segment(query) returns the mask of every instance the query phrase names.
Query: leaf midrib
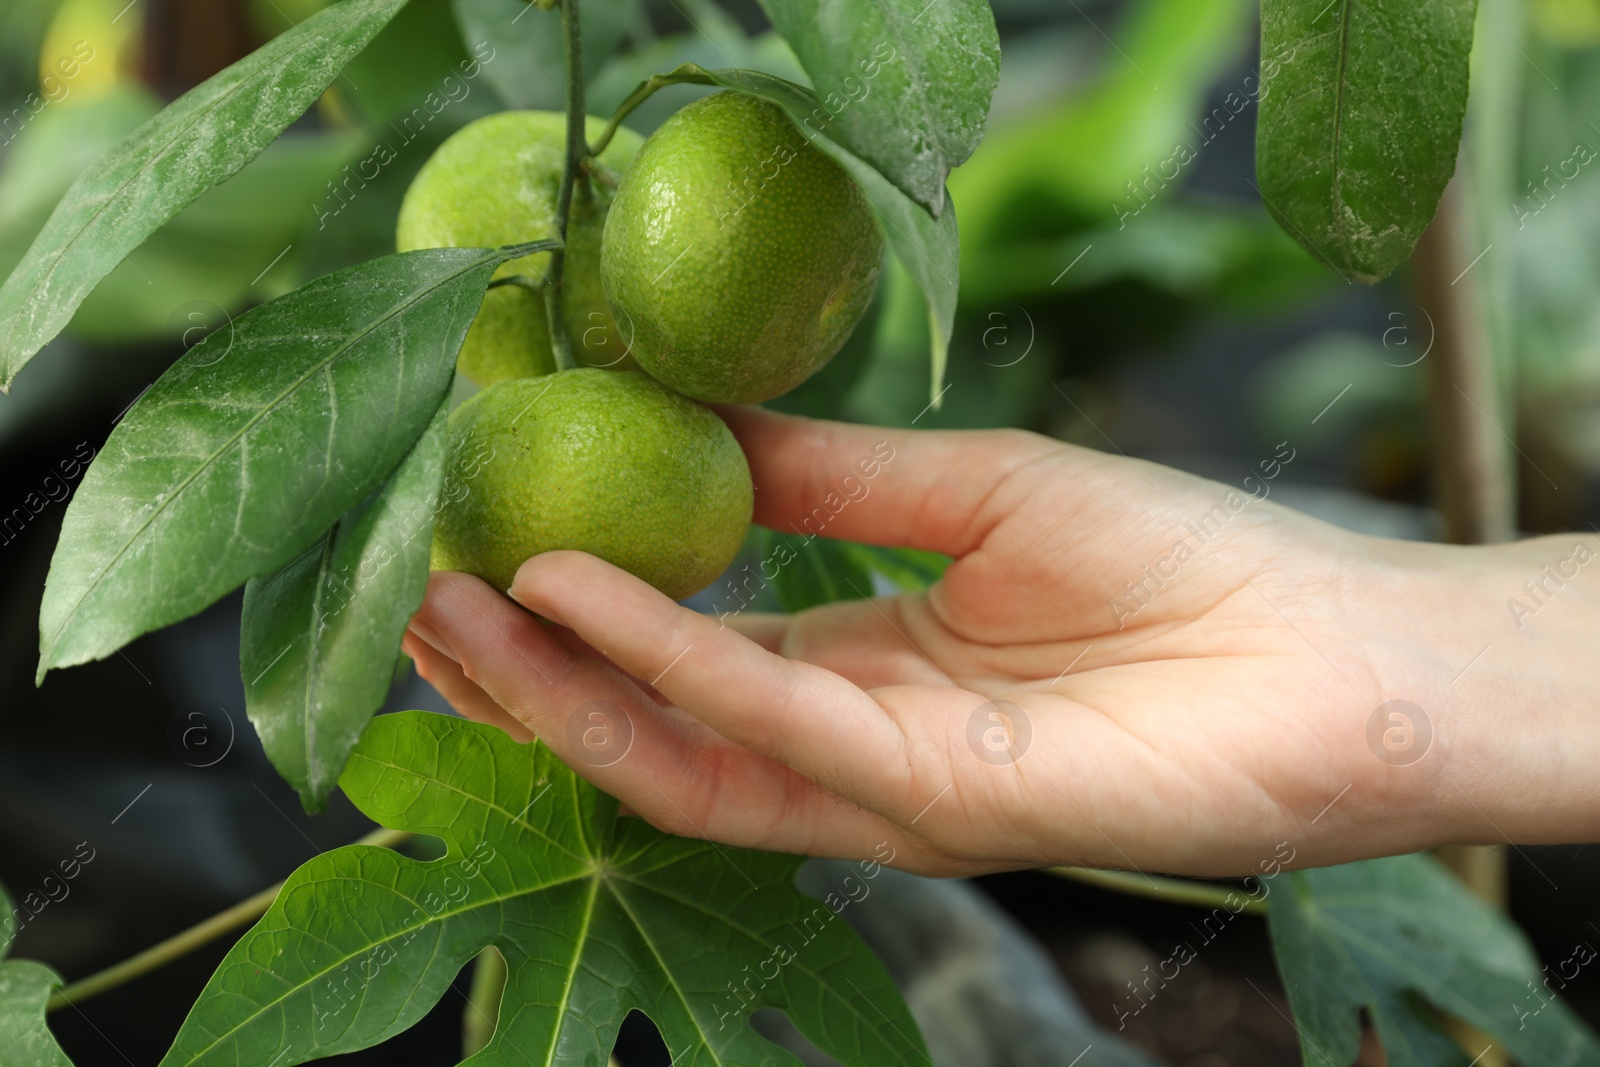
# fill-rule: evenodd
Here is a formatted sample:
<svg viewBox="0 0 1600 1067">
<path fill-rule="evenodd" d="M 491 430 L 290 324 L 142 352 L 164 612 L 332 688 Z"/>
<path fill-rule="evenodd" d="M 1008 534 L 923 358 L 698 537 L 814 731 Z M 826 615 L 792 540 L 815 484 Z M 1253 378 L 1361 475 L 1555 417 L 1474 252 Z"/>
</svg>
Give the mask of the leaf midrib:
<svg viewBox="0 0 1600 1067">
<path fill-rule="evenodd" d="M 720 1065 L 726 1062 L 712 1043 L 697 1014 L 691 1005 L 687 994 L 679 984 L 673 971 L 662 956 L 641 922 L 624 897 L 608 884 L 612 897 L 627 915 L 661 972 L 669 987 L 677 998 L 700 1035 L 700 1043 L 712 1056 L 715 1063 Z M 613 874 L 620 880 L 636 886 L 640 884 L 619 874 Z"/>
<path fill-rule="evenodd" d="M 488 906 L 500 904 L 520 897 L 553 890 L 582 880 L 595 878 L 595 870 L 589 869 L 572 876 L 476 902 L 469 906 L 428 916 L 424 922 L 402 927 L 390 936 L 373 941 L 357 950 L 340 957 L 328 966 L 293 984 L 277 997 L 261 1002 L 253 1013 L 216 1037 L 211 1043 L 188 1057 L 187 1064 L 196 1063 L 227 1039 L 241 1032 L 268 1010 L 363 954 L 397 939 L 402 936 Z M 413 904 L 420 910 L 426 911 L 421 903 L 391 887 L 382 887 L 390 890 L 397 897 Z M 288 926 L 289 931 L 309 936 L 308 932 Z"/>
<path fill-rule="evenodd" d="M 1335 241 L 1345 262 L 1349 263 L 1351 254 L 1344 228 L 1341 191 L 1342 185 L 1340 166 L 1344 95 L 1349 63 L 1349 36 L 1353 0 L 1341 0 L 1340 50 L 1337 71 L 1333 123 L 1332 165 L 1330 189 L 1330 204 Z"/>
<path fill-rule="evenodd" d="M 321 793 L 321 776 L 314 767 L 313 710 L 321 647 L 319 624 L 327 581 L 336 552 L 339 532 L 344 522 L 341 518 L 324 537 L 323 550 L 319 562 L 311 602 L 310 625 L 307 632 L 308 646 L 301 706 L 303 743 L 306 779 L 314 794 Z"/>
<path fill-rule="evenodd" d="M 269 415 L 276 413 L 280 405 L 314 376 L 331 365 L 356 345 L 392 319 L 412 309 L 428 296 L 499 256 L 498 251 L 477 258 L 461 269 L 420 290 L 349 338 L 291 383 L 208 456 L 159 503 L 148 518 L 132 533 L 79 596 L 51 636 L 48 647 L 53 655 L 62 633 L 77 615 L 85 602 L 133 545 L 166 510 L 182 496 L 183 492 L 246 434 Z"/>
<path fill-rule="evenodd" d="M 724 915 L 711 911 L 697 902 L 674 895 L 657 886 L 647 885 L 637 881 L 620 872 L 613 872 L 612 876 L 637 888 L 643 892 L 653 894 L 709 917 L 741 933 L 754 942 L 765 947 L 773 946 L 758 933 Z M 794 963 L 798 970 L 812 979 L 820 990 L 828 991 L 832 988 L 817 971 L 799 962 L 799 953 L 792 953 Z M 846 1006 L 866 1029 L 871 1029 L 870 1022 L 849 997 L 837 996 L 837 1001 Z M 650 945 L 650 940 L 643 927 L 623 900 L 621 895 L 613 890 L 612 894 L 628 912 L 646 943 Z M 673 982 L 674 988 L 682 998 L 683 994 Z M 651 952 L 660 958 L 651 943 Z M 821 901 L 817 906 L 826 907 Z"/>
<path fill-rule="evenodd" d="M 466 791 L 446 781 L 441 777 L 426 778 L 429 784 L 445 789 L 469 800 L 474 801 L 489 810 L 504 816 L 508 826 L 516 826 L 527 830 L 570 858 L 580 862 L 594 863 L 594 857 L 575 853 L 533 825 L 522 820 L 521 815 L 514 815 L 493 801 Z M 419 777 L 415 768 L 385 760 L 381 760 L 357 751 L 351 755 L 351 761 L 362 759 L 378 766 L 399 772 L 406 776 Z"/>
<path fill-rule="evenodd" d="M 546 1065 L 554 1064 L 556 1048 L 562 1031 L 562 1025 L 576 980 L 577 971 L 585 953 L 599 893 L 600 878 L 596 876 L 591 878 L 590 892 L 584 908 L 582 919 L 578 933 L 574 940 L 575 946 L 555 1016 L 556 1022 L 550 1029 L 550 1039 L 545 1058 Z M 496 1031 L 500 1027 L 496 1020 Z"/>
<path fill-rule="evenodd" d="M 202 119 L 231 99 L 254 81 L 257 74 L 276 69 L 274 64 L 263 62 L 259 71 L 253 72 L 213 100 L 197 108 L 174 125 L 174 135 L 111 191 L 85 220 L 79 224 L 63 244 L 46 260 L 47 266 L 44 272 L 28 290 L 28 297 L 36 296 L 53 277 L 67 253 L 88 230 L 153 162 L 161 157 Z M 10 363 L 17 331 L 22 321 L 19 307 L 18 313 L 13 314 L 5 345 L 5 362 Z M 100 176 L 87 172 L 66 191 L 69 198 L 78 186 Z M 139 137 L 142 127 L 133 131 L 122 143 L 128 143 Z M 337 23 L 332 29 L 346 29 L 354 16 Z M 361 5 L 352 3 L 347 10 L 354 10 Z M 25 260 L 18 265 L 19 272 L 25 264 Z M 149 121 L 159 121 L 158 114 Z"/>
</svg>

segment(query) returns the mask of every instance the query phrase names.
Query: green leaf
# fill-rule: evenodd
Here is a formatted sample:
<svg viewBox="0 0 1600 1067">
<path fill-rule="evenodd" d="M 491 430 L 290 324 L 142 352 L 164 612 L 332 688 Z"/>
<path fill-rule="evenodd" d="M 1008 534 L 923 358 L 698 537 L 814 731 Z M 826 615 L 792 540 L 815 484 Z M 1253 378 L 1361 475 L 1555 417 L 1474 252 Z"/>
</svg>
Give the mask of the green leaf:
<svg viewBox="0 0 1600 1067">
<path fill-rule="evenodd" d="M 558 13 L 531 10 L 525 0 L 454 0 L 454 11 L 462 37 L 471 45 L 488 44 L 494 59 L 483 66 L 484 78 L 507 105 L 513 108 L 559 110 L 564 109 L 566 87 L 562 39 Z M 585 0 L 582 6 L 582 48 L 585 73 L 592 80 L 642 15 L 638 0 Z"/>
<path fill-rule="evenodd" d="M 190 91 L 138 129 L 73 183 L 30 249 L 0 291 L 0 389 L 8 390 L 18 371 L 65 326 L 86 296 L 126 255 L 189 202 L 241 169 L 311 105 L 344 66 L 402 7 L 406 0 L 344 0 L 302 23 Z"/>
<path fill-rule="evenodd" d="M 430 1010 L 467 962 L 492 943 L 507 960 L 508 978 L 495 1035 L 472 1065 L 603 1067 L 624 1016 L 635 1008 L 653 1018 L 678 1065 L 800 1065 L 797 1059 L 756 1035 L 747 1017 L 759 1005 L 780 1008 L 817 1047 L 852 1067 L 911 1067 L 929 1062 L 914 1022 L 883 968 L 830 909 L 797 893 L 792 880 L 802 860 L 666 836 L 636 818 L 619 818 L 616 803 L 580 780 L 538 742 L 520 746 L 496 728 L 447 716 L 410 712 L 374 718 L 343 774 L 340 785 L 358 808 L 388 827 L 435 835 L 447 845 L 444 857 L 424 862 L 371 846 L 348 846 L 317 856 L 291 875 L 269 912 L 232 948 L 201 994 L 162 1065 L 282 1066 L 371 1046 L 406 1029 Z"/>
<path fill-rule="evenodd" d="M 1438 1012 L 1472 1024 L 1500 1042 L 1518 1062 L 1546 1067 L 1600 1064 L 1600 1047 L 1593 1034 L 1553 992 L 1566 983 L 1553 969 L 1542 970 L 1522 934 L 1503 914 L 1483 903 L 1432 857 L 1413 855 L 1283 874 L 1270 883 L 1269 920 L 1275 955 L 1293 1011 L 1307 1065 L 1354 1064 L 1360 1047 L 1360 1013 L 1365 1010 L 1380 1036 L 1392 1067 L 1433 1067 L 1444 1064 L 1466 1065 L 1471 1058 L 1445 1033 Z"/>
<path fill-rule="evenodd" d="M 287 563 L 387 478 L 427 426 L 451 385 L 454 359 L 493 272 L 505 259 L 553 245 L 542 242 L 503 250 L 437 249 L 394 255 L 323 277 L 220 328 L 194 347 L 153 385 L 117 425 L 68 507 L 41 606 L 41 654 L 38 673 L 108 655 L 133 638 L 199 611 L 248 579 L 272 572 Z"/>
<path fill-rule="evenodd" d="M 900 190 L 935 216 L 943 213 L 946 175 L 970 156 L 981 139 L 999 74 L 1000 50 L 995 20 L 987 0 L 864 0 L 846 4 L 823 0 L 760 0 L 775 28 L 789 42 L 811 79 L 821 104 L 812 111 L 811 127 L 868 163 Z"/>
<path fill-rule="evenodd" d="M 846 553 L 905 592 L 921 592 L 939 580 L 951 562 L 950 558 L 938 553 L 908 548 L 892 548 L 843 542 Z"/>
<path fill-rule="evenodd" d="M 1455 167 L 1467 96 L 1476 4 L 1467 0 L 1265 0 L 1261 14 L 1261 56 L 1281 57 L 1274 77 L 1263 73 L 1257 141 L 1257 170 L 1262 201 L 1286 231 L 1349 279 L 1375 283 L 1403 263 L 1431 219 Z"/>
<path fill-rule="evenodd" d="M 6 960 L 15 932 L 12 904 L 4 889 L 0 886 L 0 1065 L 20 1067 L 71 1067 L 71 1063 L 46 1024 L 46 1004 L 52 991 L 62 984 L 60 977 L 48 967 L 32 961 Z"/>
<path fill-rule="evenodd" d="M 760 569 L 785 612 L 798 612 L 814 606 L 845 600 L 870 598 L 875 592 L 875 576 L 880 576 L 905 592 L 921 592 L 941 577 L 950 560 L 934 552 L 864 545 L 817 536 L 786 533 L 758 528 L 757 548 L 762 558 Z"/>
<path fill-rule="evenodd" d="M 410 617 L 421 605 L 426 588 L 433 524 L 439 508 L 446 450 L 447 405 L 442 405 L 418 443 L 380 491 L 350 512 L 301 555 L 276 572 L 246 584 L 241 631 L 241 665 L 248 714 L 274 767 L 299 791 L 303 806 L 310 812 L 320 811 L 369 719 L 383 703 L 393 683 L 401 638 Z"/>
<path fill-rule="evenodd" d="M 776 572 L 769 582 L 784 612 L 793 613 L 812 607 L 845 600 L 870 598 L 874 592 L 872 571 L 859 558 L 847 552 L 845 543 L 825 538 L 765 530 L 762 541 L 763 577 L 770 566 Z"/>
<path fill-rule="evenodd" d="M 816 96 L 804 87 L 759 71 L 737 69 L 711 70 L 686 63 L 671 72 L 651 79 L 655 84 L 692 84 L 713 85 L 757 96 L 783 108 L 799 130 L 816 147 L 841 165 L 874 208 L 888 246 L 917 284 L 929 308 L 933 372 L 931 395 L 937 398 L 942 388 L 943 371 L 953 328 L 959 288 L 960 237 L 953 207 L 934 219 L 874 167 L 819 132 L 811 116 L 820 105 Z M 650 82 L 635 91 L 642 96 Z"/>
</svg>

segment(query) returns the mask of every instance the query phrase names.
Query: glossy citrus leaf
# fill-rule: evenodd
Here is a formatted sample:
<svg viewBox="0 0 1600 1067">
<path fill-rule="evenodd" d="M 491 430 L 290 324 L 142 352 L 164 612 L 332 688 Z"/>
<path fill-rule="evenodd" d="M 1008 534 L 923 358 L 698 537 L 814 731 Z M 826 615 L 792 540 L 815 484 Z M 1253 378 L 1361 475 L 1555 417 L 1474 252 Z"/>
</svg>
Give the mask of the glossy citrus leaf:
<svg viewBox="0 0 1600 1067">
<path fill-rule="evenodd" d="M 390 689 L 405 627 L 424 599 L 434 519 L 441 504 L 446 454 L 446 407 L 442 405 L 432 423 L 387 483 L 282 569 L 246 584 L 241 631 L 241 672 L 245 684 L 246 710 L 274 767 L 298 792 L 307 811 L 320 811 L 372 714 L 382 705 Z"/>
<path fill-rule="evenodd" d="M 243 168 L 320 96 L 340 71 L 400 9 L 407 0 L 345 0 L 312 17 L 196 87 L 132 133 L 75 180 L 0 292 L 0 389 L 8 389 L 17 372 L 64 327 L 87 295 L 122 259 L 187 204 Z"/>
<path fill-rule="evenodd" d="M 269 911 L 228 953 L 183 1025 L 163 1066 L 225 1064 L 229 1067 L 281 1067 L 373 1045 L 406 1029 L 429 1011 L 468 961 L 491 943 L 505 956 L 508 973 L 495 1036 L 468 1064 L 512 1067 L 603 1067 L 624 1017 L 635 1008 L 652 1017 L 679 1067 L 791 1065 L 800 1061 L 757 1035 L 747 1018 L 759 1006 L 780 1008 L 816 1046 L 850 1067 L 911 1067 L 929 1062 L 914 1022 L 885 970 L 833 911 L 793 888 L 801 860 L 672 837 L 618 814 L 616 802 L 581 781 L 538 742 L 520 746 L 496 728 L 451 717 L 409 711 L 374 719 L 348 763 L 340 784 L 355 805 L 382 824 L 444 839 L 446 855 L 422 862 L 377 847 L 351 846 L 324 853 L 292 874 Z"/>
<path fill-rule="evenodd" d="M 318 279 L 219 328 L 187 352 L 127 412 L 90 468 L 67 511 L 41 605 L 39 678 L 49 669 L 105 656 L 140 634 L 188 617 L 252 577 L 272 572 L 292 559 L 387 478 L 430 422 L 450 387 L 455 356 L 498 264 L 551 242 L 500 249 L 435 249 L 388 256 Z"/>
<path fill-rule="evenodd" d="M 769 582 L 784 612 L 793 613 L 815 606 L 846 600 L 870 598 L 874 592 L 872 571 L 857 558 L 848 553 L 844 543 L 825 538 L 766 531 L 762 568 L 764 578 L 769 568 L 774 573 Z"/>
<path fill-rule="evenodd" d="M 7 960 L 16 927 L 12 904 L 4 889 L 0 886 L 0 1066 L 14 1067 L 71 1067 L 71 1063 L 46 1024 L 46 1004 L 52 991 L 62 983 L 60 977 L 48 967 L 32 961 Z"/>
<path fill-rule="evenodd" d="M 1443 1027 L 1440 1013 L 1466 1022 L 1491 1035 L 1520 1063 L 1557 1067 L 1600 1065 L 1600 1047 L 1593 1032 L 1559 999 L 1558 989 L 1596 954 L 1590 947 L 1587 960 L 1567 960 L 1571 972 L 1560 975 L 1561 965 L 1543 970 L 1521 932 L 1500 912 L 1486 905 L 1432 857 L 1413 855 L 1282 874 L 1270 882 L 1269 919 L 1274 952 L 1293 1011 L 1306 1063 L 1342 1067 L 1355 1063 L 1360 1049 L 1362 1011 L 1368 1015 L 1384 1046 L 1390 1067 L 1466 1066 L 1479 1049 L 1464 1052 Z"/>
<path fill-rule="evenodd" d="M 985 0 L 760 0 L 776 29 L 790 44 L 810 78 L 818 99 L 809 110 L 809 126 L 867 163 L 918 204 L 936 216 L 944 211 L 946 175 L 970 156 L 981 139 L 1000 69 L 1000 46 L 994 16 Z"/>
<path fill-rule="evenodd" d="M 940 554 L 911 549 L 871 546 L 817 536 L 779 532 L 758 528 L 759 573 L 764 583 L 770 586 L 784 611 L 794 613 L 815 606 L 845 600 L 870 598 L 876 594 L 878 577 L 905 593 L 922 592 L 941 577 L 950 560 Z M 717 600 L 716 611 L 728 610 L 735 603 Z"/>
<path fill-rule="evenodd" d="M 1474 0 L 1266 0 L 1261 7 L 1261 56 L 1276 57 L 1272 76 L 1262 75 L 1257 140 L 1257 167 L 1260 193 L 1267 208 L 1287 232 L 1350 280 L 1376 282 L 1402 264 L 1432 217 L 1455 167 L 1466 103 L 1476 7 Z"/>
</svg>

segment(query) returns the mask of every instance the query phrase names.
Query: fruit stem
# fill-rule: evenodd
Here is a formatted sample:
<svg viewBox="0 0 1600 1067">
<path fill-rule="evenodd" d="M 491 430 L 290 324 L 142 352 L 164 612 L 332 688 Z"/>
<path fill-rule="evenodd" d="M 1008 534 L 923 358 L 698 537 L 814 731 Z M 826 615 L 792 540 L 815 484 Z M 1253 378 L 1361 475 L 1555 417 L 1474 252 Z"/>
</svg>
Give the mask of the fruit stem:
<svg viewBox="0 0 1600 1067">
<path fill-rule="evenodd" d="M 548 284 L 544 278 L 536 278 L 526 275 L 512 275 L 491 281 L 487 288 L 492 289 L 507 286 L 515 286 L 536 295 L 542 295 Z"/>
<path fill-rule="evenodd" d="M 618 106 L 599 138 L 589 148 L 589 155 L 596 156 L 605 150 L 626 117 L 636 108 L 657 91 L 668 86 L 684 84 L 716 85 L 714 81 L 702 70 L 692 64 L 684 64 L 667 74 L 655 74 L 639 84 Z"/>
<path fill-rule="evenodd" d="M 576 366 L 566 329 L 560 297 L 572 199 L 574 187 L 584 168 L 588 155 L 586 132 L 585 86 L 581 47 L 581 22 L 577 0 L 560 0 L 565 68 L 567 79 L 567 121 L 566 154 L 556 208 L 557 234 L 564 248 L 552 252 L 548 284 L 544 294 L 551 337 L 551 345 L 557 370 L 571 370 Z"/>
</svg>

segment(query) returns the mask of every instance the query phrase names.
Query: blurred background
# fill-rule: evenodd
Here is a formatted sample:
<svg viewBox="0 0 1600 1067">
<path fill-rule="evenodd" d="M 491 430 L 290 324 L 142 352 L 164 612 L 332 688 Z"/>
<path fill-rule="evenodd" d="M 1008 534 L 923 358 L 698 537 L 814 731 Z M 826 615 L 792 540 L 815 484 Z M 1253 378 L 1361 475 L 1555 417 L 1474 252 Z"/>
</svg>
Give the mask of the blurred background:
<svg viewBox="0 0 1600 1067">
<path fill-rule="evenodd" d="M 848 349 L 819 376 L 774 406 L 866 422 L 924 427 L 1018 426 L 1236 483 L 1286 441 L 1296 456 L 1273 485 L 1276 499 L 1346 525 L 1395 537 L 1437 538 L 1427 360 L 1436 331 L 1403 273 L 1371 289 L 1350 284 L 1278 231 L 1254 190 L 1256 11 L 1239 0 L 995 0 L 1005 58 L 985 143 L 949 183 L 963 233 L 961 304 L 942 403 L 930 410 L 926 316 L 911 284 L 894 270 Z M 411 176 L 443 138 L 473 119 L 509 107 L 561 107 L 557 18 L 512 0 L 424 0 L 411 4 L 298 124 L 239 175 L 188 208 L 117 268 L 0 404 L 0 880 L 20 900 L 66 857 L 94 857 L 23 929 L 13 954 L 46 961 L 71 980 L 99 970 L 279 880 L 307 857 L 362 835 L 371 825 L 340 798 L 312 819 L 266 763 L 242 710 L 236 596 L 107 660 L 33 681 L 40 594 L 68 495 L 121 413 L 186 347 L 243 310 L 325 272 L 393 251 L 394 216 Z M 1475 260 L 1469 275 L 1507 394 L 1496 425 L 1515 450 L 1519 527 L 1532 533 L 1593 527 L 1600 454 L 1600 173 L 1600 0 L 1485 0 L 1459 193 Z M 6 0 L 0 8 L 0 273 L 9 273 L 76 174 L 172 99 L 323 6 L 321 0 Z M 1261 922 L 1244 916 L 1119 1035 L 1164 1062 L 1192 1067 L 1300 1062 Z M 1191 911 L 1029 873 L 981 879 L 981 890 L 1032 934 L 1093 1019 L 1115 1030 L 1127 983 L 1188 935 Z M 643 77 L 687 61 L 805 77 L 752 1 L 584 0 L 590 111 L 604 116 Z M 77 1065 L 156 1062 L 227 942 L 51 1019 Z M 1511 911 L 1552 965 L 1596 933 L 1579 910 L 1600 888 L 1595 850 L 1542 849 L 1511 853 Z M 400 1049 L 379 1047 L 348 1063 L 456 1063 L 462 1001 L 448 998 Z M 683 86 L 655 95 L 628 122 L 643 134 L 703 90 Z M 633 1021 L 618 1054 L 631 1067 L 658 1063 L 649 1024 Z M 1581 1015 L 1600 1024 L 1600 981 L 1586 972 L 1566 990 Z M 446 708 L 415 676 L 397 684 L 389 707 Z M 1141 183 L 1181 144 L 1195 157 L 1162 189 Z M 380 144 L 395 158 L 372 168 Z"/>
</svg>

